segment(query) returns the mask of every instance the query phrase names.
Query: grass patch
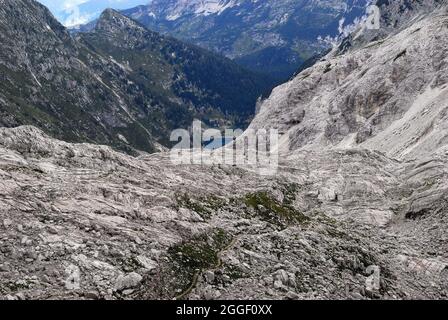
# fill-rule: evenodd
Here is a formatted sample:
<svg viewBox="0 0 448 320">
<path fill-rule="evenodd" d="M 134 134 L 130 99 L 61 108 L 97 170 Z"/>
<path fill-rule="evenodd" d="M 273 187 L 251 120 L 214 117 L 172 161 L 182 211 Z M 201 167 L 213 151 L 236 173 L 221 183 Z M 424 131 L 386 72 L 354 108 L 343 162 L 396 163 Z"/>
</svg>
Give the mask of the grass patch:
<svg viewBox="0 0 448 320">
<path fill-rule="evenodd" d="M 289 225 L 297 223 L 302 224 L 308 222 L 309 218 L 294 208 L 292 204 L 293 201 L 290 195 L 286 196 L 286 193 L 282 202 L 280 202 L 267 192 L 257 192 L 246 195 L 243 200 L 244 204 L 255 212 L 257 216 L 260 216 L 263 220 L 281 227 L 285 227 Z"/>
</svg>

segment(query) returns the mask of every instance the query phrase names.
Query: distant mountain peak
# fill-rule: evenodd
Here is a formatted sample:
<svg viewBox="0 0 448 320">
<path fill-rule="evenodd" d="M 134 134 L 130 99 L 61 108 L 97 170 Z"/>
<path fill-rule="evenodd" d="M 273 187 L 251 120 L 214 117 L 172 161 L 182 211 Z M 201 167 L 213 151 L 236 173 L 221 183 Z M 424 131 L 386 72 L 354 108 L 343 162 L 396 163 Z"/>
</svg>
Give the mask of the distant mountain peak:
<svg viewBox="0 0 448 320">
<path fill-rule="evenodd" d="M 108 32 L 125 31 L 131 29 L 143 31 L 147 30 L 144 27 L 134 20 L 128 17 L 113 9 L 109 8 L 104 10 L 97 22 L 95 28 L 96 31 L 104 31 Z"/>
</svg>

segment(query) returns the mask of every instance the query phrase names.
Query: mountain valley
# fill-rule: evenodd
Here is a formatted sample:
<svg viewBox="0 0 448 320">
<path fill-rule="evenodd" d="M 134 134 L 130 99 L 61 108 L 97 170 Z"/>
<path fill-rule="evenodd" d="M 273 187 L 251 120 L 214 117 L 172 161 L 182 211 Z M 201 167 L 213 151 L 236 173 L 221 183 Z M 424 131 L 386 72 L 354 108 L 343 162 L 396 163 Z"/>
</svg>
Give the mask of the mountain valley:
<svg viewBox="0 0 448 320">
<path fill-rule="evenodd" d="M 72 37 L 64 27 L 57 22 L 46 8 L 32 0 L 7 0 L 0 8 L 0 34 L 2 46 L 0 58 L 1 79 L 0 88 L 0 122 L 1 126 L 35 125 L 55 137 L 75 142 L 92 142 L 109 145 L 132 154 L 142 151 L 153 152 L 170 146 L 169 136 L 171 131 L 189 125 L 195 117 L 214 127 L 235 126 L 245 127 L 254 114 L 257 101 L 260 96 L 267 94 L 274 83 L 265 77 L 244 70 L 229 60 L 193 46 L 186 45 L 173 39 L 164 37 L 145 29 L 137 23 L 112 10 L 106 10 L 101 17 L 98 28 L 77 38 Z M 22 17 L 27 17 L 27 23 L 22 22 Z M 126 32 L 134 36 L 128 39 Z"/>
</svg>

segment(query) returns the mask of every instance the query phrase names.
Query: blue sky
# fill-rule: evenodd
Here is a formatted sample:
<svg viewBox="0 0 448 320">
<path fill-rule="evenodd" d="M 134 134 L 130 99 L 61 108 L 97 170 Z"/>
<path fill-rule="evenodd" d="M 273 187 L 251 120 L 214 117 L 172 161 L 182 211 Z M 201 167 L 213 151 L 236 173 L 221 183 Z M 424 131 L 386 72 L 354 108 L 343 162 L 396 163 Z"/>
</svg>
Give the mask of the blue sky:
<svg viewBox="0 0 448 320">
<path fill-rule="evenodd" d="M 98 17 L 103 10 L 107 8 L 122 9 L 131 8 L 142 4 L 146 4 L 151 0 L 37 0 L 49 8 L 58 20 L 63 24 L 67 26 L 73 26 L 86 23 Z"/>
</svg>

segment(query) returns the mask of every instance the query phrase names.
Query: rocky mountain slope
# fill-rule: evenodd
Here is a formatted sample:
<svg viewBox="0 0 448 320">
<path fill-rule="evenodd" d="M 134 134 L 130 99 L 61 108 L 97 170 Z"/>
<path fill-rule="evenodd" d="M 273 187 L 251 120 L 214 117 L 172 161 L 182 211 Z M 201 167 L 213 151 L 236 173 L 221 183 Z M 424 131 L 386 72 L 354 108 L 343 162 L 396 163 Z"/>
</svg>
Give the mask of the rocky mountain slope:
<svg viewBox="0 0 448 320">
<path fill-rule="evenodd" d="M 148 0 L 93 0 L 71 1 L 37 0 L 41 3 L 49 8 L 53 14 L 64 26 L 71 27 L 76 27 L 82 24 L 84 24 L 94 19 L 98 19 L 102 12 L 108 8 L 113 8 L 117 10 L 129 8 L 148 3 Z"/>
<path fill-rule="evenodd" d="M 365 14 L 366 0 L 335 0 L 331 1 L 283 0 L 265 0 L 261 1 L 245 0 L 191 0 L 187 1 L 179 0 L 153 0 L 148 5 L 122 11 L 123 13 L 143 23 L 151 29 L 172 35 L 180 39 L 188 41 L 230 57 L 244 66 L 257 71 L 262 71 L 275 76 L 279 79 L 287 79 L 296 71 L 303 62 L 323 49 L 323 44 L 318 42 L 318 37 L 335 36 L 339 34 L 340 21 L 344 19 L 345 25 L 349 24 L 356 18 Z"/>
<path fill-rule="evenodd" d="M 33 127 L 0 130 L 0 210 L 1 214 L 0 259 L 0 296 L 9 299 L 219 299 L 378 299 L 447 298 L 448 272 L 446 202 L 436 200 L 444 194 L 442 183 L 447 175 L 447 153 L 441 153 L 431 159 L 405 163 L 392 160 L 377 152 L 357 150 L 295 152 L 283 157 L 278 175 L 264 178 L 248 169 L 228 166 L 176 166 L 163 154 L 134 158 L 95 145 L 73 145 L 51 139 Z M 381 281 L 378 288 L 368 286 L 370 265 L 380 268 Z"/>
<path fill-rule="evenodd" d="M 404 15 L 403 24 L 385 24 L 376 34 L 352 38 L 343 53 L 337 49 L 323 60 L 273 92 L 252 124 L 253 128 L 277 128 L 290 134 L 290 150 L 283 149 L 277 175 L 261 176 L 253 167 L 217 165 L 174 165 L 167 153 L 131 157 L 99 145 L 71 144 L 53 139 L 34 127 L 0 128 L 0 296 L 9 299 L 174 299 L 448 299 L 448 228 L 447 203 L 448 145 L 443 141 L 446 130 L 443 124 L 447 105 L 445 76 L 447 39 L 448 5 L 446 1 L 403 2 L 379 2 L 395 21 Z M 362 130 L 368 123 L 372 130 Z"/>
<path fill-rule="evenodd" d="M 205 51 L 150 32 L 128 19 L 110 11 L 105 12 L 101 20 L 101 27 L 84 37 L 84 41 L 75 40 L 63 26 L 59 24 L 45 7 L 32 0 L 5 0 L 0 8 L 0 37 L 2 45 L 0 49 L 0 122 L 1 126 L 33 125 L 41 128 L 55 137 L 74 142 L 92 142 L 109 145 L 128 152 L 139 150 L 151 152 L 159 148 L 159 143 L 165 144 L 171 130 L 190 124 L 194 116 L 206 120 L 217 116 L 233 124 L 247 120 L 254 111 L 257 99 L 271 85 L 266 79 L 249 73 L 226 59 L 216 56 Z M 133 50 L 132 56 L 115 46 L 117 39 L 129 51 L 141 47 L 141 51 Z M 212 80 L 205 82 L 203 68 L 208 70 Z M 147 66 L 151 51 L 155 59 Z M 234 97 L 242 97 L 238 102 Z M 216 83 L 223 81 L 221 87 Z"/>
</svg>

